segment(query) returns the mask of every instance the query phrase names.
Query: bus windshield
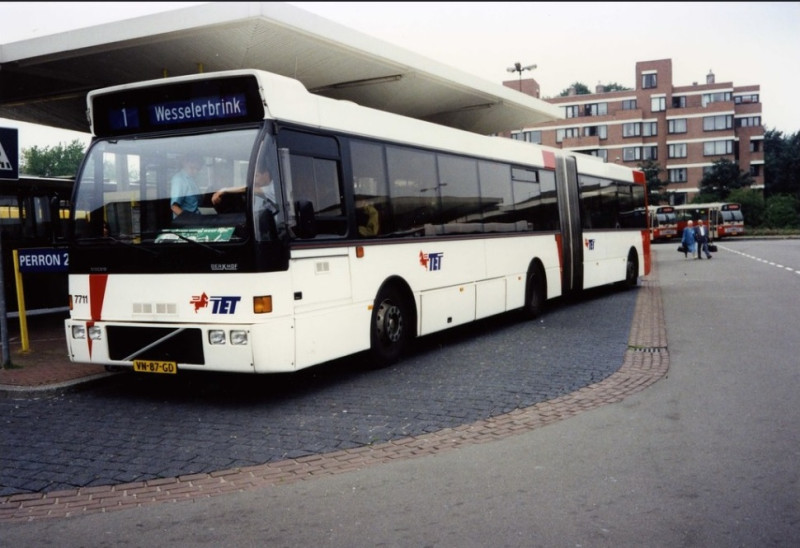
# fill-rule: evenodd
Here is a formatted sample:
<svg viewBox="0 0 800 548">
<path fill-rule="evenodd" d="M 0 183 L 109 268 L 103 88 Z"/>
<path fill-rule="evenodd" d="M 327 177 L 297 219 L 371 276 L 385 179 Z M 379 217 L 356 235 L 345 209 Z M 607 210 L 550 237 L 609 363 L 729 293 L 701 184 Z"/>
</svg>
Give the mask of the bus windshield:
<svg viewBox="0 0 800 548">
<path fill-rule="evenodd" d="M 247 226 L 259 226 L 257 216 L 268 202 L 257 198 L 267 190 L 252 195 L 253 179 L 259 184 L 259 169 L 251 164 L 251 159 L 257 157 L 258 127 L 197 134 L 148 138 L 125 138 L 98 140 L 92 145 L 78 180 L 74 202 L 75 214 L 74 235 L 77 243 L 109 238 L 132 244 L 184 244 L 191 242 L 213 243 L 242 241 L 248 238 Z M 275 149 L 268 135 L 257 163 L 267 166 L 272 175 L 277 177 Z M 270 191 L 271 203 L 281 203 L 275 192 L 276 183 Z M 255 221 L 248 223 L 249 216 L 255 216 Z"/>
</svg>

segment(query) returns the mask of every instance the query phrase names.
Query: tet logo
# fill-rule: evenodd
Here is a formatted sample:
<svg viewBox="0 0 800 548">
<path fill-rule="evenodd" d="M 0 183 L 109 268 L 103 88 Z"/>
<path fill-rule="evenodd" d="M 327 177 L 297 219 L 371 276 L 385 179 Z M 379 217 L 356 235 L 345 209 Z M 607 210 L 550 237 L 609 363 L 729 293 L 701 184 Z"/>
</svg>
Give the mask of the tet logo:
<svg viewBox="0 0 800 548">
<path fill-rule="evenodd" d="M 584 239 L 584 246 L 589 250 L 594 250 L 595 243 L 595 239 Z"/>
<path fill-rule="evenodd" d="M 241 296 L 213 296 L 209 297 L 204 293 L 199 296 L 193 296 L 190 302 L 194 307 L 195 314 L 199 309 L 208 307 L 210 302 L 212 305 L 212 314 L 234 314 L 237 303 L 241 300 Z"/>
<path fill-rule="evenodd" d="M 421 265 L 429 271 L 437 271 L 441 270 L 443 257 L 443 252 L 427 253 L 420 251 L 419 256 L 419 261 Z"/>
</svg>

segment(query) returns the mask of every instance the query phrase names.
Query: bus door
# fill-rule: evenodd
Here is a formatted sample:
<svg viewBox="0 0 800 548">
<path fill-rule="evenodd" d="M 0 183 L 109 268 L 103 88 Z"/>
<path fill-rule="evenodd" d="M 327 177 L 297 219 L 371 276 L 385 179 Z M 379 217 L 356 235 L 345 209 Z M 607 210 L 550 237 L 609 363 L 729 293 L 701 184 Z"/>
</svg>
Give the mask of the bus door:
<svg viewBox="0 0 800 548">
<path fill-rule="evenodd" d="M 556 170 L 556 181 L 560 223 L 563 265 L 562 272 L 562 293 L 566 294 L 583 289 L 583 247 L 580 212 L 580 202 L 576 159 L 572 156 L 557 157 Z"/>
</svg>

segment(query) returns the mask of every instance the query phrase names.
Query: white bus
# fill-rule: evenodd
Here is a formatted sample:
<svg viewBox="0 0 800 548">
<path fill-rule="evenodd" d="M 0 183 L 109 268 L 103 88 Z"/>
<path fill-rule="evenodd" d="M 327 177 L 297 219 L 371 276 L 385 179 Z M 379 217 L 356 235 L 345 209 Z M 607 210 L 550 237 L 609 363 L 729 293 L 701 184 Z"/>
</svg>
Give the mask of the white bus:
<svg viewBox="0 0 800 548">
<path fill-rule="evenodd" d="M 651 265 L 646 216 L 634 214 L 645 206 L 644 173 L 584 156 L 503 138 L 482 136 L 311 94 L 296 80 L 257 70 L 239 70 L 164 79 L 103 89 L 87 95 L 94 138 L 77 178 L 71 214 L 69 284 L 70 316 L 65 325 L 71 361 L 162 373 L 192 370 L 263 373 L 292 371 L 363 351 L 379 366 L 396 361 L 413 338 L 518 309 L 533 317 L 541 313 L 546 300 L 615 282 L 635 286 Z M 197 189 L 180 215 L 173 213 L 174 194 L 171 181 L 188 159 Z M 259 185 L 264 170 L 271 172 L 275 205 L 268 204 Z M 213 204 L 212 195 L 223 187 L 225 199 Z"/>
</svg>

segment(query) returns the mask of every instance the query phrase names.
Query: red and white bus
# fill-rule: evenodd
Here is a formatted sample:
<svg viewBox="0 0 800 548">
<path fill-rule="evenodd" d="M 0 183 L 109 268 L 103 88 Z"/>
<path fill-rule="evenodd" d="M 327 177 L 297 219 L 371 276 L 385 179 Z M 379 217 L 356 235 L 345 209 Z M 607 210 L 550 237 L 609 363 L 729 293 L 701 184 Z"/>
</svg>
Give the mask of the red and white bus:
<svg viewBox="0 0 800 548">
<path fill-rule="evenodd" d="M 651 237 L 651 241 L 668 241 L 679 236 L 678 224 L 674 206 L 651 206 L 648 208 L 649 218 L 649 222 Z"/>
<path fill-rule="evenodd" d="M 745 234 L 744 219 L 740 204 L 728 202 L 713 202 L 715 203 L 692 204 L 686 204 L 674 206 L 677 217 L 679 234 L 683 232 L 688 220 L 696 221 L 701 218 L 709 228 L 709 233 L 712 239 L 720 239 L 728 237 L 741 236 Z"/>
<path fill-rule="evenodd" d="M 65 324 L 70 360 L 158 373 L 195 370 L 261 373 L 293 371 L 365 350 L 377 365 L 395 361 L 414 338 L 516 309 L 536 317 L 548 299 L 607 284 L 635 285 L 650 269 L 650 244 L 645 215 L 632 213 L 647 207 L 644 173 L 587 156 L 498 137 L 483 136 L 309 94 L 298 81 L 262 71 L 239 70 L 164 79 L 103 89 L 87 96 L 94 138 L 76 181 L 71 228 L 69 288 L 71 311 Z M 187 158 L 192 160 L 197 210 L 174 216 L 171 180 Z M 271 174 L 274 206 L 256 184 L 267 170 Z M 232 204 L 214 204 L 207 199 L 224 186 Z"/>
</svg>

